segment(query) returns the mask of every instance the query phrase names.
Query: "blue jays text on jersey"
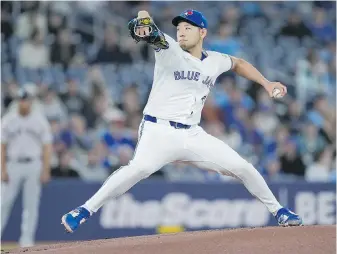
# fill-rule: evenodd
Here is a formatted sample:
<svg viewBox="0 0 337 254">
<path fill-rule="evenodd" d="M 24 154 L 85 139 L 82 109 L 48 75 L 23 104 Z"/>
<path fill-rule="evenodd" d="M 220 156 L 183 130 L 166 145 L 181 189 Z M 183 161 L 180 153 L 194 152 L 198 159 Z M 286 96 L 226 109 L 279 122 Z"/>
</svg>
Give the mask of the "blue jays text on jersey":
<svg viewBox="0 0 337 254">
<path fill-rule="evenodd" d="M 175 80 L 190 80 L 199 81 L 200 76 L 200 72 L 190 71 L 174 71 L 174 74 Z M 210 89 L 214 86 L 214 83 L 210 76 L 208 76 L 201 82 L 205 85 Z"/>
<path fill-rule="evenodd" d="M 174 71 L 174 74 L 175 80 L 187 80 L 185 79 L 190 80 L 199 81 L 200 74 L 199 72 L 191 71 Z"/>
</svg>

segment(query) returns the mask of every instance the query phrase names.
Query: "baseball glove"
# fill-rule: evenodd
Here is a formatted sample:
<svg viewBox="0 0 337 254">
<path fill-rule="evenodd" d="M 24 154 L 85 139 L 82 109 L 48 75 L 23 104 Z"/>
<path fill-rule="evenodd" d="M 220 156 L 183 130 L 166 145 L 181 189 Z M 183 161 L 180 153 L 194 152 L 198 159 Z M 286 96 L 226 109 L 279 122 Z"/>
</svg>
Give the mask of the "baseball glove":
<svg viewBox="0 0 337 254">
<path fill-rule="evenodd" d="M 130 34 L 130 35 L 136 42 L 137 43 L 140 41 L 144 41 L 151 45 L 155 48 L 160 49 L 166 49 L 170 46 L 169 45 L 165 38 L 164 34 L 160 31 L 151 18 L 148 17 L 144 18 L 135 18 L 128 22 L 128 27 Z M 148 27 L 149 29 L 149 35 L 147 35 L 141 36 L 136 33 L 137 28 L 142 28 L 144 27 Z"/>
</svg>

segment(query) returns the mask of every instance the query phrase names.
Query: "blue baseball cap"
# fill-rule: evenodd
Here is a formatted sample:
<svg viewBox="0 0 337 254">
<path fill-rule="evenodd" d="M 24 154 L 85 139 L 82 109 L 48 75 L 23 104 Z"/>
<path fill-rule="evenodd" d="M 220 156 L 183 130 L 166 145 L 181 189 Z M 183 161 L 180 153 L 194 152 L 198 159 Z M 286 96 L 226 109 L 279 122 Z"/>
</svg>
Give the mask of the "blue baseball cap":
<svg viewBox="0 0 337 254">
<path fill-rule="evenodd" d="M 194 10 L 187 10 L 183 12 L 178 16 L 177 16 L 172 20 L 172 24 L 175 26 L 179 26 L 177 25 L 182 21 L 184 21 L 198 27 L 203 28 L 207 28 L 208 26 L 207 20 L 206 19 L 201 12 Z"/>
</svg>

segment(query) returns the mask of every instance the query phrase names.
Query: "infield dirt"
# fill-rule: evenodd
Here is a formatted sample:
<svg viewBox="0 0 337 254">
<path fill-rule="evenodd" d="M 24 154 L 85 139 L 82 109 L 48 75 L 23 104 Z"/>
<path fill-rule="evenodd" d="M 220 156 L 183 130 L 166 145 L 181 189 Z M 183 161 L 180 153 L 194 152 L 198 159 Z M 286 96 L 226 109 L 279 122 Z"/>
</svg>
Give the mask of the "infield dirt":
<svg viewBox="0 0 337 254">
<path fill-rule="evenodd" d="M 99 240 L 74 242 L 35 246 L 31 248 L 26 248 L 14 249 L 4 253 L 34 253 L 77 254 L 175 254 L 219 254 L 223 253 L 228 254 L 286 254 L 336 254 L 336 225 L 331 226 L 313 226 L 291 227 L 284 228 L 280 227 L 250 228 L 223 230 L 186 232 L 174 234 L 157 235 L 122 238 Z"/>
</svg>

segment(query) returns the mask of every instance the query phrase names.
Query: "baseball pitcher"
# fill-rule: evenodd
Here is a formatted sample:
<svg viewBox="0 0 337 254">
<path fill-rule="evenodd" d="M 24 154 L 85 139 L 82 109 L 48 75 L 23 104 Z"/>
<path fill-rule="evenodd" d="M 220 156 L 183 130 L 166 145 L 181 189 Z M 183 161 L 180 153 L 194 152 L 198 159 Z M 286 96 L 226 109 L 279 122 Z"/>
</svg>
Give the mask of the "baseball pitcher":
<svg viewBox="0 0 337 254">
<path fill-rule="evenodd" d="M 23 186 L 23 206 L 21 230 L 21 235 L 19 241 L 21 247 L 34 246 L 35 234 L 38 222 L 38 216 L 41 188 L 41 184 L 48 182 L 50 178 L 50 161 L 52 136 L 49 124 L 46 118 L 39 112 L 32 111 L 32 104 L 33 96 L 27 91 L 23 89 L 19 91 L 18 100 L 18 106 L 16 111 L 11 111 L 3 116 L 1 124 L 1 179 L 2 183 L 1 194 L 1 232 L 2 234 L 9 218 L 10 212 L 18 194 Z"/>
<path fill-rule="evenodd" d="M 74 232 L 81 224 L 89 219 L 108 199 L 116 197 L 124 193 L 141 180 L 149 176 L 167 164 L 176 161 L 185 161 L 200 167 L 210 169 L 225 175 L 234 177 L 241 181 L 251 194 L 261 201 L 275 217 L 279 225 L 286 226 L 297 226 L 303 224 L 300 216 L 281 206 L 258 171 L 248 162 L 226 144 L 205 132 L 199 125 L 205 100 L 219 75 L 230 70 L 234 71 L 239 75 L 262 85 L 271 97 L 283 97 L 287 91 L 286 87 L 280 83 L 268 81 L 259 71 L 246 61 L 232 56 L 212 51 L 203 51 L 203 41 L 207 34 L 208 23 L 203 14 L 195 10 L 186 10 L 171 21 L 177 29 L 177 41 L 160 31 L 149 14 L 145 11 L 140 11 L 137 18 L 131 20 L 128 25 L 132 37 L 137 41 L 145 41 L 153 47 L 155 55 L 154 81 L 139 129 L 139 140 L 133 158 L 128 165 L 122 167 L 111 175 L 102 186 L 86 203 L 67 213 L 62 218 L 62 223 L 68 232 Z"/>
</svg>

